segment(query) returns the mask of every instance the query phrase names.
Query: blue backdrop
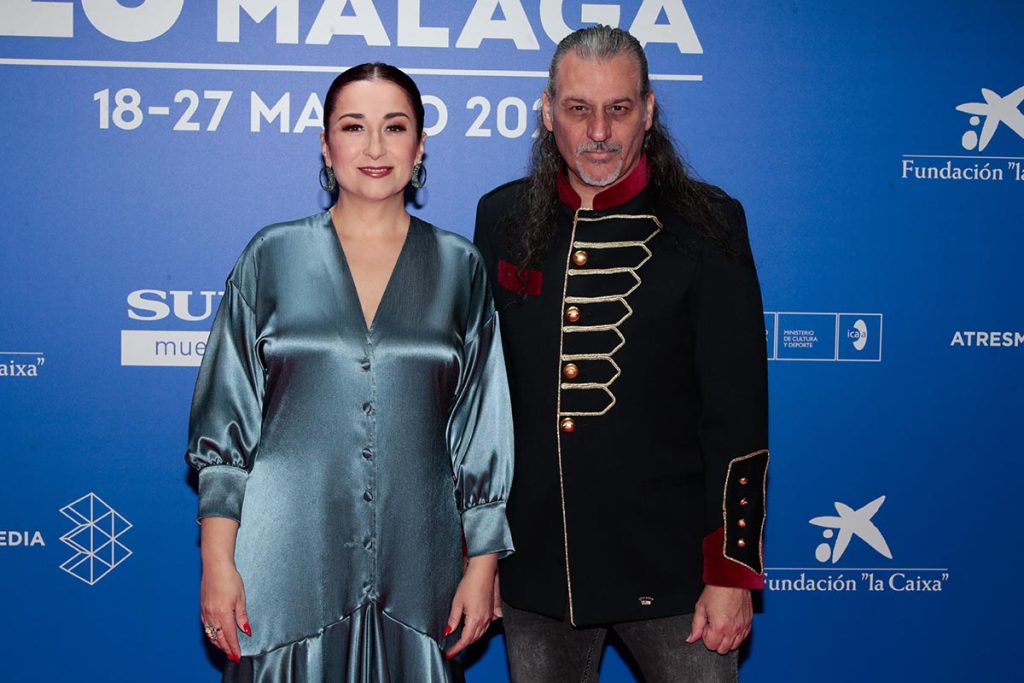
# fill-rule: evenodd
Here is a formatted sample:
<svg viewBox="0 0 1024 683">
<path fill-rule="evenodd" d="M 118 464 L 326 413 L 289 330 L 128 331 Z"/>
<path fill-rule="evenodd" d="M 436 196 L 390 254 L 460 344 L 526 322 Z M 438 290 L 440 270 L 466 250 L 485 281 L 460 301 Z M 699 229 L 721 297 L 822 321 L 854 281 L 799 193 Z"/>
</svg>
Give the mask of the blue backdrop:
<svg viewBox="0 0 1024 683">
<path fill-rule="evenodd" d="M 1024 357 L 1024 309 L 1019 286 L 1024 148 L 1019 2 L 907 0 L 899 3 L 647 0 L 643 2 L 370 0 L 105 0 L 57 1 L 3 0 L 0 6 L 0 199 L 0 574 L 2 602 L 0 679 L 11 681 L 132 681 L 144 668 L 155 681 L 215 681 L 220 659 L 205 646 L 199 624 L 196 502 L 182 458 L 189 401 L 206 331 L 227 271 L 252 233 L 267 223 L 311 214 L 327 204 L 318 186 L 320 95 L 343 67 L 378 59 L 409 69 L 427 97 L 429 183 L 416 214 L 468 236 L 478 195 L 524 171 L 537 101 L 554 44 L 567 30 L 598 20 L 633 29 L 647 44 L 656 92 L 682 148 L 700 174 L 744 202 L 764 292 L 773 402 L 767 548 L 768 582 L 741 670 L 745 679 L 768 681 L 1006 680 L 1012 676 L 1005 639 L 1017 631 L 1019 453 Z M 472 652 L 467 681 L 507 681 L 502 639 L 498 634 Z M 624 660 L 612 652 L 603 660 L 602 681 L 633 681 Z"/>
</svg>

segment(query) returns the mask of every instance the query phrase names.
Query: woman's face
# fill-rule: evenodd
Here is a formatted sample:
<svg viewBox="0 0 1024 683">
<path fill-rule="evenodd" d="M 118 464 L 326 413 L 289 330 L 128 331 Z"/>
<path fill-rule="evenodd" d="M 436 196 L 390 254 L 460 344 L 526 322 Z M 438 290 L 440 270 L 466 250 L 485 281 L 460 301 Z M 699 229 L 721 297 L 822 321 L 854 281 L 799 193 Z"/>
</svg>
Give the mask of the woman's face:
<svg viewBox="0 0 1024 683">
<path fill-rule="evenodd" d="M 331 116 L 321 137 L 323 155 L 327 166 L 332 167 L 342 194 L 374 201 L 384 200 L 402 192 L 410 179 L 413 165 L 423 157 L 425 135 L 417 136 L 415 116 L 406 94 L 400 87 L 387 80 L 353 81 L 338 93 Z"/>
</svg>

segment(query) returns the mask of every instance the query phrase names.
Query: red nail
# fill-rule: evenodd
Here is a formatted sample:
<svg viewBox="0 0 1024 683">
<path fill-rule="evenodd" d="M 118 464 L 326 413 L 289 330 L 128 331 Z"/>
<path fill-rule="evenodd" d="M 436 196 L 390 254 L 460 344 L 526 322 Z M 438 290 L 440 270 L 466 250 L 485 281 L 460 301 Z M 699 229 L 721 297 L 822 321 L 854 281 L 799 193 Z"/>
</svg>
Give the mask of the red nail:
<svg viewBox="0 0 1024 683">
<path fill-rule="evenodd" d="M 228 653 L 228 658 L 232 661 L 237 664 L 240 663 L 240 656 L 232 653 Z"/>
<path fill-rule="evenodd" d="M 446 655 L 446 659 L 449 660 L 453 659 L 456 655 L 453 653 Z"/>
<path fill-rule="evenodd" d="M 450 625 L 446 625 L 443 635 L 444 636 L 446 637 L 452 633 L 453 629 Z"/>
<path fill-rule="evenodd" d="M 252 631 L 250 626 L 248 622 L 247 622 L 243 624 L 242 629 L 244 633 L 248 636 L 252 637 Z"/>
</svg>

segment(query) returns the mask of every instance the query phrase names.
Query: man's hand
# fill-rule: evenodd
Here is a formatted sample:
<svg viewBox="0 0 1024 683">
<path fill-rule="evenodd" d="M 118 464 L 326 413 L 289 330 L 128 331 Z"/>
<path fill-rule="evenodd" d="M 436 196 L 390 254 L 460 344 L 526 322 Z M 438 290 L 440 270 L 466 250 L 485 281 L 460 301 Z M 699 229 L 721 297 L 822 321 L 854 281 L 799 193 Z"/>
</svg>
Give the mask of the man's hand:
<svg viewBox="0 0 1024 683">
<path fill-rule="evenodd" d="M 706 647 L 723 655 L 737 648 L 750 633 L 753 613 L 751 594 L 750 590 L 746 589 L 707 585 L 697 601 L 690 635 L 685 642 L 694 643 L 702 638 Z"/>
</svg>

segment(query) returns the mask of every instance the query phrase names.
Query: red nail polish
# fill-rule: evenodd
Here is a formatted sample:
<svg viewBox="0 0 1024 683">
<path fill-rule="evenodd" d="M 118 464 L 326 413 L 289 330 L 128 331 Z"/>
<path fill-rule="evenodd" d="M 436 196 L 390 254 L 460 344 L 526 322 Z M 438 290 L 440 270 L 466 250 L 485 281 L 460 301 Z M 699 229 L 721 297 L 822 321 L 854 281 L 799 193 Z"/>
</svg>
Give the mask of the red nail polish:
<svg viewBox="0 0 1024 683">
<path fill-rule="evenodd" d="M 449 660 L 453 659 L 456 655 L 454 654 L 447 654 L 446 657 L 447 660 Z"/>
<path fill-rule="evenodd" d="M 445 629 L 443 635 L 446 637 L 451 634 L 453 630 L 451 626 L 446 624 Z"/>
<path fill-rule="evenodd" d="M 240 656 L 236 655 L 232 653 L 228 653 L 228 658 L 232 661 L 237 664 L 240 663 Z"/>
<path fill-rule="evenodd" d="M 247 622 L 243 624 L 242 629 L 244 633 L 248 636 L 252 637 L 252 631 L 250 626 Z"/>
</svg>

